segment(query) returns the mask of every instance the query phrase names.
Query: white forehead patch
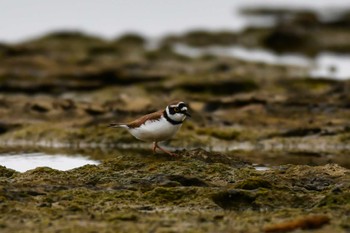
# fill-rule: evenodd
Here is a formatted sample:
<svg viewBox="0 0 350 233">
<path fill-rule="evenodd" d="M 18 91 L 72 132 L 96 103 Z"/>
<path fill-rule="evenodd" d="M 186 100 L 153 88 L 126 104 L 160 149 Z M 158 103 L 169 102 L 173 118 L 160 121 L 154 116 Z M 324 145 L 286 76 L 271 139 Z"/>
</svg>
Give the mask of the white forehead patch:
<svg viewBox="0 0 350 233">
<path fill-rule="evenodd" d="M 183 102 L 179 102 L 179 103 L 171 105 L 169 106 L 172 107 L 177 107 L 181 104 L 186 104 Z"/>
</svg>

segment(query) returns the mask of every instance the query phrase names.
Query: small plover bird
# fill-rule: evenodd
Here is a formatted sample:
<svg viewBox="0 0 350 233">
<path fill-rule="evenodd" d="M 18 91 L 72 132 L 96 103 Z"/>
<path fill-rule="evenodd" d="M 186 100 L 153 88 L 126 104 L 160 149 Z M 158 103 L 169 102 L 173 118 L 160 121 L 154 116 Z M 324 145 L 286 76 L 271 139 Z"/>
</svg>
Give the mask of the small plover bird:
<svg viewBox="0 0 350 233">
<path fill-rule="evenodd" d="M 134 137 L 140 140 L 149 142 L 153 142 L 153 152 L 155 153 L 157 148 L 164 152 L 173 156 L 177 155 L 162 148 L 158 144 L 158 142 L 164 141 L 169 139 L 173 137 L 180 128 L 186 117 L 190 117 L 190 114 L 188 112 L 188 106 L 183 102 L 177 102 L 167 106 L 165 110 L 161 110 L 143 116 L 131 122 L 127 123 L 111 123 L 109 126 L 111 127 L 124 128 L 128 130 Z"/>
</svg>

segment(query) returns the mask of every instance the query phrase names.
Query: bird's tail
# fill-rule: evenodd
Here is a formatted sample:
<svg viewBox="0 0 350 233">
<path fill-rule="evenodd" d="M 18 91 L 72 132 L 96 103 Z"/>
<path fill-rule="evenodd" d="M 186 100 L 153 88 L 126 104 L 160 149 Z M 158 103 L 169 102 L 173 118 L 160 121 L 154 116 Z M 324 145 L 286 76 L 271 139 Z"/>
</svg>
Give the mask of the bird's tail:
<svg viewBox="0 0 350 233">
<path fill-rule="evenodd" d="M 109 124 L 109 127 L 116 128 L 128 128 L 127 124 L 121 123 L 115 123 L 113 122 Z"/>
</svg>

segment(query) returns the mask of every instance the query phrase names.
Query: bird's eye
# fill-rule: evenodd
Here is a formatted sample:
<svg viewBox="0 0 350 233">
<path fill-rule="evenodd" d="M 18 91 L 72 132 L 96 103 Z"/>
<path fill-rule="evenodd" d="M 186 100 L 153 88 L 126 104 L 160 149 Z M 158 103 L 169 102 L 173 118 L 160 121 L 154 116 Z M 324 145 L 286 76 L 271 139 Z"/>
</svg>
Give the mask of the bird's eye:
<svg viewBox="0 0 350 233">
<path fill-rule="evenodd" d="M 175 112 L 178 112 L 179 110 L 178 106 L 177 108 L 176 106 L 174 109 Z"/>
</svg>

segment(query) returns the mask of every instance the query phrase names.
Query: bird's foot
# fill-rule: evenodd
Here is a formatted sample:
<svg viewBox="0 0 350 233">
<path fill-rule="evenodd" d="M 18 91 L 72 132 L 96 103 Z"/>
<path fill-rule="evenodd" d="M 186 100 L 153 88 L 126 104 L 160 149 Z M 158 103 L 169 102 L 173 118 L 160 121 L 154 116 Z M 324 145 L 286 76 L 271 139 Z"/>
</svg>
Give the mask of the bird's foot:
<svg viewBox="0 0 350 233">
<path fill-rule="evenodd" d="M 180 156 L 179 155 L 175 153 L 171 152 L 167 153 L 171 156 L 176 157 Z"/>
<path fill-rule="evenodd" d="M 154 154 L 157 148 L 161 150 L 163 152 L 171 156 L 175 157 L 179 156 L 177 154 L 169 151 L 161 147 L 156 143 L 158 142 L 154 142 L 153 146 L 153 150 Z"/>
</svg>

